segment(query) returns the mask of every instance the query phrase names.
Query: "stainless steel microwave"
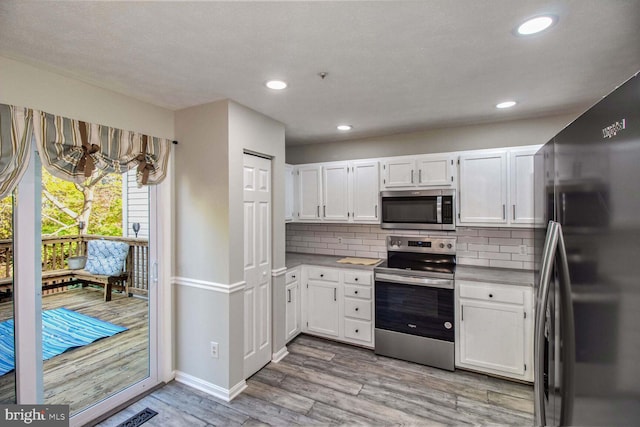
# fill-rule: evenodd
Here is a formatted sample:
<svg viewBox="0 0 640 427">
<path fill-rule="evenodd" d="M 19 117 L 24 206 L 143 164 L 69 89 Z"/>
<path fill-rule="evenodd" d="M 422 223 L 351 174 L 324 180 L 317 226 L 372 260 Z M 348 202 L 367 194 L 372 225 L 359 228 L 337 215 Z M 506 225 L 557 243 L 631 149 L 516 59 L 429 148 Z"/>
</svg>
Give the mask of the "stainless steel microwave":
<svg viewBox="0 0 640 427">
<path fill-rule="evenodd" d="M 455 230 L 455 190 L 409 190 L 405 191 L 384 191 L 380 192 L 381 218 L 381 228 L 392 229 L 422 229 L 445 230 Z"/>
</svg>

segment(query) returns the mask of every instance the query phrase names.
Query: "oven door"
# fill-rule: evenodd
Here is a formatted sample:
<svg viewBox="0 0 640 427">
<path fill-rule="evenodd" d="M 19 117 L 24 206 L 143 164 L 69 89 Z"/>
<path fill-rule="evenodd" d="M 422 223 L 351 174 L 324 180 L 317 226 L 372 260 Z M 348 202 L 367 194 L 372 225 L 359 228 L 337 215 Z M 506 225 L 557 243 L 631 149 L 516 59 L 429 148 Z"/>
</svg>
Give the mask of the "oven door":
<svg viewBox="0 0 640 427">
<path fill-rule="evenodd" d="M 413 335 L 436 339 L 453 343 L 455 335 L 454 320 L 454 298 L 453 281 L 448 279 L 436 279 L 421 277 L 408 277 L 389 274 L 376 274 L 375 287 L 375 328 Z"/>
</svg>

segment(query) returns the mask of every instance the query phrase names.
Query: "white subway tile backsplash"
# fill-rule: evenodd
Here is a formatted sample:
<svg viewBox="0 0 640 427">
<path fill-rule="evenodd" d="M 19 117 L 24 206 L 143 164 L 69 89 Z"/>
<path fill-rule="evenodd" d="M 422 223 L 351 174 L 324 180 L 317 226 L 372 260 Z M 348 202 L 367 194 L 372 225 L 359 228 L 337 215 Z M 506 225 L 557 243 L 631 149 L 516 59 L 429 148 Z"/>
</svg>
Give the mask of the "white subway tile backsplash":
<svg viewBox="0 0 640 427">
<path fill-rule="evenodd" d="M 462 265 L 490 266 L 504 268 L 530 269 L 534 268 L 533 243 L 534 231 L 529 229 L 458 227 L 456 232 L 404 230 L 383 230 L 376 225 L 334 224 L 304 224 L 288 223 L 286 227 L 286 249 L 293 252 L 320 253 L 329 255 L 386 258 L 386 238 L 390 235 L 442 237 L 446 236 L 457 237 L 457 262 Z M 525 255 L 521 254 L 521 245 L 525 245 Z"/>
</svg>

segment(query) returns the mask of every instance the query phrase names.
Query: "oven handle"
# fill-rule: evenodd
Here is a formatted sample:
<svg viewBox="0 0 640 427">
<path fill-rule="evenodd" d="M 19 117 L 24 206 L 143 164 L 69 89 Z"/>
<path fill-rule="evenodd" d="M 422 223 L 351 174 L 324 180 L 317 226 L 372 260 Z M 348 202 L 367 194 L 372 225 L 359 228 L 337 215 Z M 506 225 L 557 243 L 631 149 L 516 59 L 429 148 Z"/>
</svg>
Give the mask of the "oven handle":
<svg viewBox="0 0 640 427">
<path fill-rule="evenodd" d="M 454 289 L 454 284 L 453 280 L 447 279 L 441 279 L 398 275 L 383 273 L 377 273 L 375 277 L 376 281 L 382 281 L 402 284 L 447 289 Z"/>
</svg>

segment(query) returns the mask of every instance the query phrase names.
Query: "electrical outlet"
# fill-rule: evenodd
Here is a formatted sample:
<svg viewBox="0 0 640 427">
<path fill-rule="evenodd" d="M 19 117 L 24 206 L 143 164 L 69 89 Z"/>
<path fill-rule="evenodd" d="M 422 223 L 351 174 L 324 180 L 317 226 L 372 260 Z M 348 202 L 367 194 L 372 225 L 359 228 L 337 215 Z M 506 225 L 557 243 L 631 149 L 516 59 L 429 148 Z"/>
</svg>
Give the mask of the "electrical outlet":
<svg viewBox="0 0 640 427">
<path fill-rule="evenodd" d="M 519 254 L 524 255 L 526 255 L 527 251 L 527 246 L 525 245 L 519 245 Z"/>
<path fill-rule="evenodd" d="M 337 237 L 338 241 L 338 244 L 342 244 L 343 238 L 341 237 Z"/>
<path fill-rule="evenodd" d="M 210 344 L 210 354 L 212 358 L 218 358 L 219 356 L 218 347 L 218 343 L 216 342 L 211 341 Z"/>
</svg>

